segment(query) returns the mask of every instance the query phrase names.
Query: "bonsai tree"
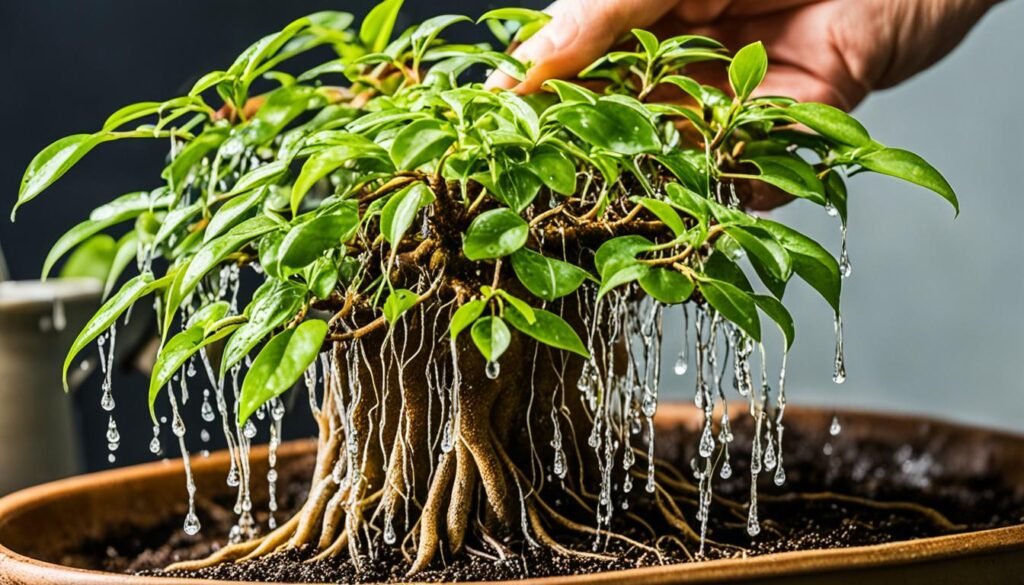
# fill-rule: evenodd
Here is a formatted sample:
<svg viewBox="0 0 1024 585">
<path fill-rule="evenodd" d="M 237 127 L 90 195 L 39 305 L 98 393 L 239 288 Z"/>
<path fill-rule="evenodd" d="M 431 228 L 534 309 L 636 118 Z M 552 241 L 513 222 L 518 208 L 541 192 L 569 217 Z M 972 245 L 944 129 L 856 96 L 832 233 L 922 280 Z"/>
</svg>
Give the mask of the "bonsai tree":
<svg viewBox="0 0 1024 585">
<path fill-rule="evenodd" d="M 627 535 L 630 525 L 702 550 L 713 500 L 746 512 L 750 536 L 758 533 L 756 479 L 764 471 L 783 485 L 784 356 L 794 339 L 794 324 L 781 299 L 791 278 L 804 279 L 834 309 L 840 333 L 840 288 L 847 262 L 788 226 L 750 214 L 746 205 L 767 187 L 847 219 L 845 176 L 871 171 L 917 183 L 958 205 L 950 185 L 918 155 L 877 143 L 853 117 L 827 105 L 753 95 L 768 65 L 760 42 L 732 54 L 713 39 L 692 35 L 660 39 L 642 29 L 580 75 L 588 82 L 549 81 L 537 96 L 484 88 L 475 79 L 490 68 L 521 78 L 527 65 L 485 46 L 445 43 L 439 35 L 468 17 L 440 15 L 393 36 L 400 0 L 388 0 L 373 9 L 356 32 L 345 12 L 316 13 L 252 44 L 229 68 L 204 75 L 182 98 L 129 105 L 113 114 L 97 132 L 64 137 L 38 154 L 25 173 L 17 205 L 27 204 L 101 143 L 130 139 L 167 140 L 171 153 L 156 188 L 115 198 L 59 239 L 46 260 L 44 277 L 61 257 L 110 227 L 135 222 L 116 247 L 108 282 L 114 283 L 134 258 L 139 272 L 110 297 L 75 340 L 64 369 L 94 340 L 113 348 L 117 321 L 145 298 L 155 306 L 162 342 L 148 392 L 158 436 L 157 401 L 170 401 L 172 430 L 185 456 L 190 504 L 184 531 L 199 531 L 182 416 L 190 370 L 205 371 L 215 391 L 203 400 L 203 418 L 220 417 L 233 462 L 228 482 L 238 486 L 238 521 L 230 546 L 183 569 L 310 546 L 317 558 L 348 554 L 355 563 L 378 547 L 401 547 L 414 575 L 438 558 L 483 549 L 505 551 L 511 539 L 573 555 L 605 557 L 598 540 L 653 550 Z M 253 522 L 248 451 L 258 423 L 271 426 L 270 492 L 274 511 L 275 453 L 285 408 L 280 397 L 304 378 L 320 433 L 309 499 L 295 516 L 267 530 Z M 693 480 L 653 457 L 662 335 L 681 324 L 662 322 L 665 309 L 678 304 L 697 336 L 674 370 L 696 372 L 695 404 L 705 413 Z M 747 400 L 754 425 L 749 503 L 712 498 L 713 482 L 731 475 L 729 392 Z M 520 42 L 546 23 L 545 13 L 499 8 L 480 17 L 506 44 Z M 774 391 L 763 341 L 762 315 L 782 332 L 782 370 Z M 727 70 L 730 91 L 702 84 L 685 73 L 694 62 Z M 304 73 L 284 71 L 289 59 L 325 47 L 332 57 Z M 565 532 L 594 535 L 594 551 L 570 550 L 557 540 Z M 261 282 L 250 297 L 239 282 L 250 273 Z M 845 377 L 839 336 L 835 382 Z M 671 104 L 654 100 L 668 89 L 677 92 Z M 114 408 L 108 380 L 103 407 Z"/>
</svg>

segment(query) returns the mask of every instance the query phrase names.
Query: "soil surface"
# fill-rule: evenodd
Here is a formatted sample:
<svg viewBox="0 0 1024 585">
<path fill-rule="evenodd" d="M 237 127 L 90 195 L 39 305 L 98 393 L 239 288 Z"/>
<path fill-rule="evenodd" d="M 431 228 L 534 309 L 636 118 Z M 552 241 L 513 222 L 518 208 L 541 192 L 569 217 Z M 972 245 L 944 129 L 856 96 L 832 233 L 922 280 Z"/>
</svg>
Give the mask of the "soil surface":
<svg viewBox="0 0 1024 585">
<path fill-rule="evenodd" d="M 417 575 L 417 580 L 441 582 L 511 579 L 576 574 L 776 552 L 861 546 L 1018 524 L 1024 521 L 1024 486 L 1010 486 L 983 465 L 987 453 L 971 454 L 972 465 L 945 456 L 942 442 L 924 432 L 918 443 L 896 445 L 863 438 L 831 437 L 826 430 L 788 429 L 784 440 L 785 485 L 778 487 L 772 481 L 773 472 L 761 472 L 758 484 L 761 531 L 757 537 L 747 536 L 745 506 L 749 497 L 749 428 L 737 423 L 732 450 L 732 477 L 723 481 L 716 476 L 714 493 L 744 505 L 732 508 L 718 501 L 711 506 L 708 537 L 718 544 L 709 544 L 702 558 L 691 543 L 684 549 L 677 539 L 664 537 L 655 542 L 646 531 L 620 527 L 622 533 L 659 549 L 661 556 L 602 540 L 596 547 L 618 558 L 611 562 L 563 556 L 548 550 L 509 543 L 519 554 L 501 560 L 481 555 L 439 560 L 432 570 Z M 85 545 L 61 559 L 64 564 L 115 572 L 172 575 L 159 569 L 175 561 L 201 558 L 221 547 L 234 520 L 232 499 L 198 501 L 204 528 L 198 536 L 188 537 L 181 530 L 180 515 L 143 533 L 119 534 Z M 310 551 L 295 550 L 239 564 L 226 564 L 179 576 L 252 581 L 315 582 L 401 582 L 410 564 L 400 551 L 381 546 L 380 557 L 366 560 L 358 573 L 348 557 L 309 563 Z M 296 461 L 281 470 L 278 522 L 285 520 L 305 499 L 311 460 Z M 695 448 L 693 435 L 680 428 L 660 434 L 656 443 L 659 455 L 687 473 Z M 954 532 L 940 528 L 922 512 L 906 507 L 884 507 L 871 502 L 903 502 L 934 509 L 959 526 Z M 594 539 L 568 534 L 555 535 L 563 545 L 579 550 L 594 550 Z M 653 509 L 641 484 L 631 494 L 629 511 Z M 683 511 L 693 527 L 700 529 L 692 505 Z M 266 528 L 268 517 L 264 504 L 256 518 Z M 661 534 L 679 534 L 667 526 L 652 525 Z M 644 511 L 645 520 L 658 515 Z M 825 493 L 852 497 L 823 497 Z"/>
</svg>

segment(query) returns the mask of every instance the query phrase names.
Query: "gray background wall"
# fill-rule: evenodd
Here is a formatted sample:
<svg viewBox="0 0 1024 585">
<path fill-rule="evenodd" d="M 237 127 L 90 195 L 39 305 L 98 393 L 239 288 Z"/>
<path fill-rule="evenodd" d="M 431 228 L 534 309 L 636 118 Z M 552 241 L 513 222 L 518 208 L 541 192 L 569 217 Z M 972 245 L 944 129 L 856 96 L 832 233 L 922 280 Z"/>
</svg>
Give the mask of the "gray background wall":
<svg viewBox="0 0 1024 585">
<path fill-rule="evenodd" d="M 1024 245 L 1021 240 L 1024 205 L 1021 172 L 1024 168 L 1024 112 L 1022 108 L 1021 59 L 1024 55 L 1024 2 L 1010 0 L 993 9 L 954 52 L 936 66 L 892 90 L 875 93 L 854 112 L 878 141 L 919 153 L 944 173 L 960 197 L 961 213 L 954 221 L 952 207 L 927 191 L 891 179 L 867 175 L 850 178 L 849 246 L 854 273 L 844 282 L 843 299 L 848 380 L 842 386 L 831 383 L 834 340 L 829 307 L 807 286 L 791 286 L 786 299 L 797 325 L 797 338 L 789 359 L 787 393 L 792 400 L 805 403 L 917 412 L 1024 431 Z M 819 207 L 795 203 L 773 213 L 774 217 L 814 236 L 839 253 L 838 221 L 825 215 Z M 682 380 L 689 392 L 692 378 Z"/>
</svg>

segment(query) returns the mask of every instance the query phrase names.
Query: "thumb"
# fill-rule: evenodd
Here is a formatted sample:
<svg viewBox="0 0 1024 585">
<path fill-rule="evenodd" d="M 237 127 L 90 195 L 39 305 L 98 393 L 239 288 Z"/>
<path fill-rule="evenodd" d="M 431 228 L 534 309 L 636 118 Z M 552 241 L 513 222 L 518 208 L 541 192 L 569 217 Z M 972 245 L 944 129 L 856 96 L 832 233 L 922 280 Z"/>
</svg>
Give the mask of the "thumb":
<svg viewBox="0 0 1024 585">
<path fill-rule="evenodd" d="M 488 87 L 514 88 L 520 93 L 536 92 L 547 79 L 572 77 L 605 53 L 625 34 L 633 28 L 642 28 L 651 25 L 672 8 L 676 0 L 559 0 L 545 10 L 552 16 L 551 21 L 514 51 L 512 55 L 529 66 L 525 80 L 517 85 L 514 80 L 500 73 L 493 74 L 487 82 Z"/>
</svg>

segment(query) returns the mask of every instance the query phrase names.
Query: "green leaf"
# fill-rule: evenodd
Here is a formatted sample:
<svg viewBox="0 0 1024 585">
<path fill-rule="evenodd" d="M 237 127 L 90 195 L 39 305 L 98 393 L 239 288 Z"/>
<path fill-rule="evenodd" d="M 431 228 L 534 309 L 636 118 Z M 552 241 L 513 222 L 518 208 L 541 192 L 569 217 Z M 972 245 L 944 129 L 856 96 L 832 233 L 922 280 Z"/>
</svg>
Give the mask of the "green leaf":
<svg viewBox="0 0 1024 585">
<path fill-rule="evenodd" d="M 295 384 L 318 355 L 328 331 L 327 322 L 319 320 L 311 320 L 303 323 L 294 329 L 287 330 L 271 339 L 255 359 L 243 382 L 240 397 L 238 420 L 239 425 L 244 425 L 251 415 L 267 402 L 285 392 Z"/>
<path fill-rule="evenodd" d="M 777 155 L 771 155 L 754 158 L 743 162 L 749 162 L 758 167 L 760 173 L 756 178 L 795 196 L 811 200 L 822 205 L 826 203 L 823 184 L 818 178 L 813 168 L 797 156 Z"/>
<path fill-rule="evenodd" d="M 99 144 L 111 139 L 110 135 L 103 133 L 97 134 L 78 134 L 63 138 L 49 145 L 34 157 L 24 173 L 19 190 L 18 199 L 11 216 L 13 222 L 17 208 L 33 199 L 67 172 L 74 165 Z"/>
<path fill-rule="evenodd" d="M 674 233 L 677 237 L 682 235 L 687 232 L 687 228 L 680 217 L 677 211 L 669 204 L 663 201 L 649 197 L 636 197 L 631 198 L 650 212 Z"/>
<path fill-rule="evenodd" d="M 506 161 L 499 161 L 496 168 L 497 181 L 492 181 L 492 174 L 488 172 L 479 173 L 473 177 L 483 185 L 502 203 L 509 206 L 518 213 L 527 208 L 535 199 L 542 185 L 542 180 L 527 166 Z"/>
<path fill-rule="evenodd" d="M 381 235 L 392 245 L 394 250 L 414 221 L 417 213 L 434 200 L 433 192 L 423 183 L 417 182 L 401 190 L 390 198 L 381 213 L 380 223 L 381 227 Z"/>
<path fill-rule="evenodd" d="M 645 52 L 646 56 L 649 61 L 653 61 L 659 52 L 660 44 L 656 36 L 653 34 L 645 30 L 634 28 L 631 32 L 638 40 Z"/>
<path fill-rule="evenodd" d="M 506 208 L 499 208 L 482 213 L 472 221 L 464 237 L 463 250 L 466 257 L 471 260 L 481 260 L 498 258 L 509 255 L 519 249 L 525 244 L 529 234 L 529 227 L 526 221 L 512 211 Z"/>
<path fill-rule="evenodd" d="M 501 92 L 497 95 L 503 106 L 512 114 L 517 125 L 526 135 L 532 143 L 536 143 L 540 134 L 540 122 L 537 113 L 530 104 L 514 93 L 510 92 Z"/>
<path fill-rule="evenodd" d="M 825 137 L 840 143 L 856 147 L 862 147 L 872 144 L 872 140 L 867 130 L 858 121 L 848 114 L 837 108 L 825 104 L 813 103 L 796 103 L 784 109 L 783 114 L 795 121 L 804 125 Z"/>
<path fill-rule="evenodd" d="M 363 21 L 359 33 L 359 39 L 367 48 L 370 52 L 377 53 L 383 51 L 389 43 L 394 26 L 404 0 L 384 0 L 373 8 L 367 15 Z"/>
<path fill-rule="evenodd" d="M 784 337 L 787 350 L 791 348 L 795 337 L 795 330 L 792 317 L 783 304 L 771 296 L 763 295 L 753 295 L 754 300 L 758 307 L 770 318 L 777 324 Z"/>
<path fill-rule="evenodd" d="M 383 304 L 383 313 L 386 320 L 389 324 L 394 325 L 399 318 L 408 310 L 415 306 L 418 301 L 418 295 L 413 291 L 406 289 L 397 289 L 392 291 Z"/>
<path fill-rule="evenodd" d="M 677 271 L 666 268 L 657 267 L 650 270 L 638 279 L 641 288 L 654 299 L 666 304 L 679 304 L 689 299 L 694 289 L 694 283 L 687 277 Z"/>
<path fill-rule="evenodd" d="M 328 299 L 331 295 L 339 281 L 339 266 L 334 260 L 328 257 L 320 257 L 314 264 L 313 268 L 310 273 L 309 281 L 309 289 L 317 298 L 324 299 Z"/>
<path fill-rule="evenodd" d="M 356 201 L 347 201 L 348 205 L 340 207 L 335 213 L 321 216 L 295 226 L 289 230 L 279 247 L 280 265 L 283 269 L 299 269 L 309 265 L 328 250 L 340 247 L 342 243 L 351 237 L 359 221 Z"/>
<path fill-rule="evenodd" d="M 606 241 L 598 249 L 595 255 L 595 267 L 602 278 L 626 265 L 635 263 L 635 258 L 639 253 L 650 250 L 654 245 L 651 241 L 642 236 L 634 235 L 628 235 L 614 238 Z"/>
<path fill-rule="evenodd" d="M 776 278 L 782 281 L 787 281 L 792 272 L 792 261 L 789 255 L 779 242 L 769 233 L 750 226 L 725 227 L 725 232 L 749 253 L 753 260 L 765 268 Z"/>
<path fill-rule="evenodd" d="M 198 285 L 201 279 L 214 267 L 221 262 L 229 255 L 256 238 L 277 228 L 277 223 L 265 216 L 258 216 L 243 222 L 231 229 L 225 234 L 203 245 L 177 278 L 168 293 L 165 310 L 163 331 L 167 334 L 175 314 L 183 301 Z"/>
<path fill-rule="evenodd" d="M 390 156 L 396 167 L 402 170 L 413 170 L 430 161 L 438 159 L 444 154 L 456 139 L 456 135 L 450 124 L 433 119 L 424 119 L 412 122 L 403 128 L 396 136 L 390 148 Z"/>
<path fill-rule="evenodd" d="M 938 194 L 951 204 L 958 215 L 959 209 L 958 200 L 951 186 L 941 174 L 921 157 L 911 152 L 896 148 L 883 148 L 868 153 L 860 157 L 856 158 L 856 162 L 866 169 L 874 172 L 891 176 L 916 184 L 931 190 Z"/>
<path fill-rule="evenodd" d="M 734 56 L 728 71 L 730 83 L 734 93 L 740 101 L 745 101 L 760 84 L 766 73 L 768 64 L 766 52 L 762 43 L 758 41 L 741 48 Z"/>
<path fill-rule="evenodd" d="M 567 156 L 557 149 L 547 146 L 540 146 L 532 153 L 527 166 L 550 190 L 565 196 L 575 195 L 577 182 L 576 171 L 576 166 Z"/>
<path fill-rule="evenodd" d="M 241 221 L 243 217 L 265 198 L 270 191 L 266 186 L 255 190 L 250 193 L 230 199 L 222 205 L 212 217 L 204 232 L 203 240 L 204 244 L 218 236 Z"/>
<path fill-rule="evenodd" d="M 80 245 L 69 257 L 59 273 L 61 278 L 92 278 L 104 282 L 110 271 L 116 251 L 116 243 L 110 235 L 100 234 L 91 237 Z"/>
<path fill-rule="evenodd" d="M 66 357 L 63 367 L 63 381 L 65 390 L 68 391 L 67 373 L 74 358 L 90 343 L 103 333 L 131 306 L 140 298 L 158 289 L 168 285 L 172 279 L 172 275 L 165 276 L 158 280 L 154 280 L 152 274 L 145 273 L 130 280 L 112 297 L 105 303 L 100 308 L 86 324 L 73 343 Z"/>
<path fill-rule="evenodd" d="M 812 239 L 784 225 L 762 218 L 757 225 L 773 235 L 789 253 L 793 264 L 793 271 L 823 296 L 838 314 L 841 288 L 841 279 L 838 263 L 828 251 Z"/>
<path fill-rule="evenodd" d="M 513 307 L 506 314 L 507 321 L 519 331 L 548 346 L 577 354 L 585 358 L 589 358 L 590 354 L 578 335 L 569 324 L 556 314 L 542 309 L 533 309 L 536 318 L 532 323 L 520 312 Z"/>
<path fill-rule="evenodd" d="M 667 198 L 671 205 L 683 211 L 698 221 L 702 227 L 706 229 L 708 222 L 710 212 L 706 200 L 691 190 L 677 183 L 668 183 L 665 189 Z"/>
<path fill-rule="evenodd" d="M 476 299 L 467 302 L 460 306 L 453 315 L 449 326 L 451 339 L 455 339 L 463 331 L 479 318 L 487 306 L 487 301 L 480 299 Z"/>
<path fill-rule="evenodd" d="M 181 191 L 189 174 L 197 164 L 213 150 L 219 147 L 228 138 L 229 130 L 224 127 L 208 127 L 205 131 L 190 142 L 176 155 L 172 161 L 164 170 L 161 175 L 168 183 L 173 190 L 177 192 Z"/>
<path fill-rule="evenodd" d="M 634 109 L 619 102 L 600 97 L 595 105 L 581 103 L 568 106 L 558 110 L 554 115 L 556 120 L 585 142 L 603 149 L 626 155 L 634 155 L 658 151 L 661 147 L 660 139 L 657 131 L 649 119 Z"/>
<path fill-rule="evenodd" d="M 634 261 L 633 263 L 626 264 L 613 271 L 607 269 L 603 276 L 597 297 L 599 301 L 605 294 L 618 287 L 628 283 L 645 277 L 651 269 L 650 265 Z"/>
<path fill-rule="evenodd" d="M 525 317 L 528 322 L 533 323 L 535 319 L 534 309 L 527 303 L 516 297 L 504 290 L 498 289 L 495 293 Z M 486 286 L 481 289 L 485 294 L 489 294 L 490 286 Z"/>
<path fill-rule="evenodd" d="M 110 226 L 126 221 L 139 215 L 142 211 L 130 210 L 98 221 L 94 220 L 87 220 L 77 225 L 61 236 L 48 253 L 44 263 L 41 279 L 45 280 L 56 263 L 68 252 L 91 237 Z"/>
<path fill-rule="evenodd" d="M 291 206 L 293 214 L 296 214 L 303 199 L 310 189 L 319 181 L 348 163 L 361 159 L 370 158 L 377 160 L 390 162 L 386 152 L 382 148 L 366 138 L 355 134 L 346 134 L 338 139 L 343 141 L 310 157 L 304 164 L 298 177 L 293 184 L 291 196 Z"/>
<path fill-rule="evenodd" d="M 106 277 L 102 296 L 104 299 L 108 297 L 117 281 L 126 268 L 136 259 L 138 250 L 138 237 L 136 231 L 130 231 L 119 240 L 116 245 L 113 260 L 109 271 Z"/>
<path fill-rule="evenodd" d="M 222 379 L 230 368 L 242 360 L 257 344 L 274 330 L 291 320 L 299 311 L 305 299 L 305 291 L 301 286 L 290 282 L 268 281 L 254 294 L 253 299 L 245 311 L 248 319 L 228 340 L 223 351 L 219 375 Z"/>
<path fill-rule="evenodd" d="M 155 404 L 161 390 L 186 363 L 192 357 L 203 348 L 223 338 L 239 326 L 236 322 L 214 329 L 215 323 L 223 317 L 227 307 L 218 304 L 208 306 L 217 310 L 210 313 L 205 321 L 192 325 L 172 338 L 161 348 L 151 374 L 148 396 L 149 408 L 152 420 L 156 422 Z M 217 313 L 221 316 L 213 318 Z"/>
<path fill-rule="evenodd" d="M 761 337 L 760 322 L 756 304 L 752 295 L 727 282 L 709 278 L 705 278 L 698 281 L 698 286 L 706 301 L 725 318 L 736 325 L 755 341 L 760 341 Z"/>
<path fill-rule="evenodd" d="M 592 91 L 578 84 L 562 80 L 552 79 L 544 82 L 542 87 L 557 93 L 562 103 L 581 103 L 593 105 L 597 103 L 598 95 Z"/>
<path fill-rule="evenodd" d="M 488 316 L 476 320 L 471 329 L 471 335 L 475 344 L 485 359 L 490 362 L 497 361 L 507 349 L 511 340 L 511 334 L 504 321 L 498 317 Z"/>
<path fill-rule="evenodd" d="M 586 271 L 570 263 L 545 256 L 525 248 L 522 248 L 511 255 L 511 262 L 514 270 L 519 280 L 532 294 L 546 301 L 552 301 L 575 291 L 589 276 Z"/>
</svg>

